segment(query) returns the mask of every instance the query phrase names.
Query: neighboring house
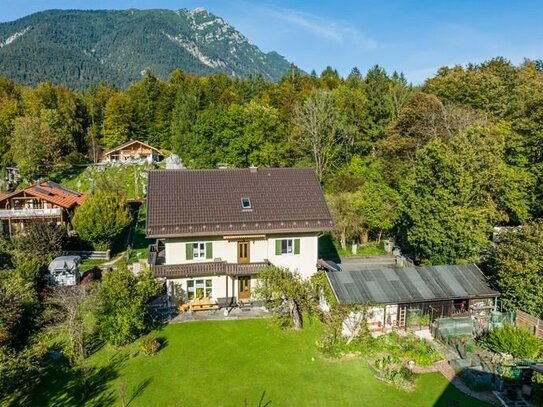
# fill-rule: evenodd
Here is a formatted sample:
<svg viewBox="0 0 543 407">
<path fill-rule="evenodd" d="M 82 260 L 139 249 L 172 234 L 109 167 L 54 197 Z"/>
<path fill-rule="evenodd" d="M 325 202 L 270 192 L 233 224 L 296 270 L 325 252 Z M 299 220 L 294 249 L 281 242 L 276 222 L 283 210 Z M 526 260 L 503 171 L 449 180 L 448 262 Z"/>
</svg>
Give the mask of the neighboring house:
<svg viewBox="0 0 543 407">
<path fill-rule="evenodd" d="M 371 329 L 391 328 L 396 327 L 405 328 L 410 316 L 429 315 L 430 319 L 460 315 L 471 315 L 475 313 L 488 313 L 494 309 L 495 302 L 500 293 L 491 288 L 480 269 L 475 265 L 452 265 L 398 268 L 381 268 L 347 271 L 327 271 L 326 275 L 330 283 L 334 295 L 339 303 L 370 304 L 368 323 Z"/>
<path fill-rule="evenodd" d="M 156 148 L 137 140 L 131 140 L 105 152 L 103 155 L 104 160 L 108 162 L 125 162 L 135 160 L 145 160 L 149 162 L 156 162 L 160 160 L 161 156 L 161 152 Z"/>
<path fill-rule="evenodd" d="M 59 224 L 65 224 L 69 223 L 77 206 L 83 203 L 86 198 L 86 194 L 82 194 L 72 190 L 52 181 L 45 181 L 5 195 L 0 196 L 0 213 L 1 231 L 5 234 L 10 236 L 19 231 L 24 229 L 25 224 L 42 221 L 53 222 Z"/>
<path fill-rule="evenodd" d="M 49 281 L 51 285 L 74 286 L 80 281 L 79 265 L 82 259 L 78 256 L 61 256 L 54 259 L 48 266 L 49 274 Z"/>
<path fill-rule="evenodd" d="M 155 277 L 167 279 L 169 293 L 186 301 L 203 295 L 213 299 L 234 297 L 242 299 L 251 297 L 260 271 L 269 264 L 287 268 L 292 271 L 297 271 L 306 278 L 312 275 L 317 268 L 319 234 L 332 229 L 333 223 L 319 183 L 313 170 L 296 168 L 268 168 L 258 169 L 254 167 L 247 169 L 187 170 L 162 170 L 150 171 L 147 200 L 147 238 L 157 238 L 157 244 L 151 247 L 149 261 Z"/>
</svg>

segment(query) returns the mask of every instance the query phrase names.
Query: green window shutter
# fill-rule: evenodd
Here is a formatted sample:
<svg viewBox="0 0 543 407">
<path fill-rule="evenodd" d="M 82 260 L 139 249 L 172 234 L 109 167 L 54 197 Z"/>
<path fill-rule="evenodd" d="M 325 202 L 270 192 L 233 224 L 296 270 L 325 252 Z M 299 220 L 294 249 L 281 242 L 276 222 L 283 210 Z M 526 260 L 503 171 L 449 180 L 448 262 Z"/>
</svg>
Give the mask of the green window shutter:
<svg viewBox="0 0 543 407">
<path fill-rule="evenodd" d="M 294 254 L 300 254 L 300 239 L 294 239 Z"/>
<path fill-rule="evenodd" d="M 192 243 L 187 243 L 186 246 L 186 260 L 192 260 L 193 258 L 193 247 Z"/>
<path fill-rule="evenodd" d="M 212 246 L 212 242 L 206 242 L 206 259 L 212 259 L 213 257 Z"/>
<path fill-rule="evenodd" d="M 277 255 L 281 255 L 281 247 L 282 241 L 278 239 L 275 242 L 275 254 Z"/>
</svg>

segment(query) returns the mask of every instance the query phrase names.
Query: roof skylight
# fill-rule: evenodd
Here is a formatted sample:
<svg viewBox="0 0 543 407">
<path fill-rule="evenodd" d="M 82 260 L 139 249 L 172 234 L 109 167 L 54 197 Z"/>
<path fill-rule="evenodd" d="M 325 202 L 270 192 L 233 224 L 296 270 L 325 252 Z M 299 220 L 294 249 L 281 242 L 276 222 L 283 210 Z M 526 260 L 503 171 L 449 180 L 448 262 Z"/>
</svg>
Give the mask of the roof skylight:
<svg viewBox="0 0 543 407">
<path fill-rule="evenodd" d="M 242 209 L 246 210 L 251 209 L 252 209 L 252 205 L 250 199 L 248 198 L 241 198 Z"/>
</svg>

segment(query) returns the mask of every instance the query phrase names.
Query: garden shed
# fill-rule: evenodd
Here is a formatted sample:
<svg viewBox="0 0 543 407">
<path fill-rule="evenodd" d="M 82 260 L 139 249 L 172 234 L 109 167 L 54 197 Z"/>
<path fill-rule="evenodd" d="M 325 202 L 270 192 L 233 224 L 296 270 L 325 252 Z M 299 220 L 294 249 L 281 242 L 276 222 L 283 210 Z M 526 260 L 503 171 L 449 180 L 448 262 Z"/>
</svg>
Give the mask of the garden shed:
<svg viewBox="0 0 543 407">
<path fill-rule="evenodd" d="M 326 274 L 338 303 L 347 303 L 368 304 L 370 308 L 368 323 L 371 329 L 386 329 L 425 325 L 437 318 L 456 316 L 466 316 L 483 313 L 487 314 L 494 310 L 499 292 L 492 289 L 481 270 L 474 264 L 468 265 L 450 265 L 396 268 L 379 268 L 345 271 L 327 271 Z"/>
</svg>

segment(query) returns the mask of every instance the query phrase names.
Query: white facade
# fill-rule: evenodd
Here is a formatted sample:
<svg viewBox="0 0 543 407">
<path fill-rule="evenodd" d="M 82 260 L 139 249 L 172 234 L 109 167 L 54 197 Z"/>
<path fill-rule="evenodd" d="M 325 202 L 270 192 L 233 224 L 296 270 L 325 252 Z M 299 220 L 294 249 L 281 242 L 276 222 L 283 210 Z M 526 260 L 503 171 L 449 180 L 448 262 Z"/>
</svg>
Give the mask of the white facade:
<svg viewBox="0 0 543 407">
<path fill-rule="evenodd" d="M 211 262 L 225 262 L 229 264 L 238 264 L 239 241 L 248 242 L 249 248 L 248 258 L 243 263 L 261 263 L 267 261 L 276 266 L 299 272 L 303 278 L 308 278 L 316 272 L 318 255 L 318 233 L 300 233 L 294 234 L 256 235 L 250 236 L 217 236 L 170 238 L 164 239 L 165 253 L 165 265 L 193 264 Z M 214 300 L 223 297 L 238 297 L 241 277 L 226 275 L 219 276 L 204 276 L 168 279 L 168 290 L 176 299 L 186 301 L 189 297 L 189 290 L 196 292 L 196 285 L 200 289 L 199 293 L 209 297 Z M 257 276 L 251 276 L 249 283 L 250 289 L 250 296 L 254 299 L 254 288 L 258 283 Z M 206 284 L 211 285 L 211 289 L 207 292 Z"/>
<path fill-rule="evenodd" d="M 249 263 L 268 261 L 276 266 L 287 268 L 292 271 L 297 271 L 305 278 L 309 278 L 316 270 L 318 255 L 318 236 L 315 232 L 310 234 L 290 234 L 272 235 L 245 239 L 225 238 L 220 236 L 177 238 L 171 238 L 165 239 L 165 264 L 169 265 L 219 261 L 225 261 L 229 263 L 238 263 L 238 240 L 248 240 L 250 245 L 249 254 Z M 195 257 L 187 259 L 186 245 L 195 243 L 212 243 L 212 258 L 205 258 Z M 294 253 L 294 248 L 291 253 L 277 254 L 276 250 L 277 240 L 296 240 L 299 239 L 299 254 Z"/>
<path fill-rule="evenodd" d="M 372 306 L 367 309 L 365 316 L 369 331 L 374 331 L 389 330 L 397 326 L 398 306 L 397 304 L 390 304 L 392 305 Z M 357 312 L 353 313 L 343 321 L 342 328 L 342 335 L 347 337 L 353 335 L 353 328 L 358 326 L 356 324 L 365 318 L 361 312 Z"/>
<path fill-rule="evenodd" d="M 180 278 L 168 279 L 168 294 L 173 297 L 178 301 L 185 302 L 189 300 L 188 285 L 191 281 L 195 283 L 199 280 L 203 280 L 205 285 L 205 280 L 211 280 L 211 293 L 208 295 L 204 291 L 204 295 L 208 296 L 211 300 L 216 300 L 223 297 L 238 297 L 239 291 L 239 281 L 237 277 L 229 276 L 204 276 L 200 277 Z M 257 284 L 258 280 L 254 278 L 250 280 L 250 298 L 255 298 L 254 294 L 254 290 Z M 173 284 L 173 292 L 172 289 L 171 284 Z"/>
</svg>

